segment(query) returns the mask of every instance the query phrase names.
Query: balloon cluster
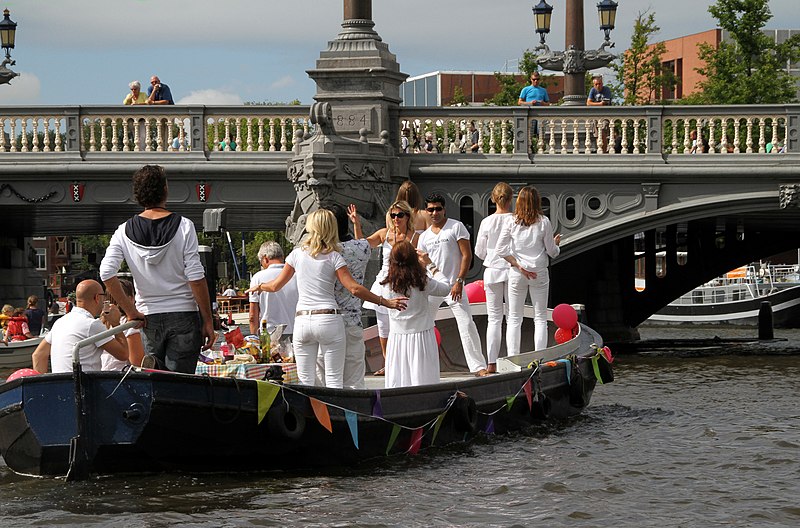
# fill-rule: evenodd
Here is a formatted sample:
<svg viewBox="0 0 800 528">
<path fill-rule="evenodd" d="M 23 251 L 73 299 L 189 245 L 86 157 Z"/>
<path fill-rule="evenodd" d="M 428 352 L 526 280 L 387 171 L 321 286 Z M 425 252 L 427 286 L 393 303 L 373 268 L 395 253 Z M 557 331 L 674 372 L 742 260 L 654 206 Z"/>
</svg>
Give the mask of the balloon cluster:
<svg viewBox="0 0 800 528">
<path fill-rule="evenodd" d="M 571 305 L 562 303 L 556 306 L 553 311 L 552 316 L 553 321 L 558 328 L 555 333 L 555 339 L 557 344 L 561 344 L 567 342 L 577 335 L 578 329 L 578 318 L 577 313 Z"/>
</svg>

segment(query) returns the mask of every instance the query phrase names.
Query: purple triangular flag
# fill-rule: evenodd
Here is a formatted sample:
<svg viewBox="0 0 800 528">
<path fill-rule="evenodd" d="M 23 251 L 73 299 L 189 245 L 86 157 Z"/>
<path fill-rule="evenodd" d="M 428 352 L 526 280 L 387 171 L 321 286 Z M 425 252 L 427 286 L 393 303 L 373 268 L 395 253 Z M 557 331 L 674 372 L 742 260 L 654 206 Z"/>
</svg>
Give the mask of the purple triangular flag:
<svg viewBox="0 0 800 528">
<path fill-rule="evenodd" d="M 495 430 L 494 429 L 493 417 L 489 415 L 487 422 L 485 430 L 485 433 L 490 434 L 494 434 Z"/>
</svg>

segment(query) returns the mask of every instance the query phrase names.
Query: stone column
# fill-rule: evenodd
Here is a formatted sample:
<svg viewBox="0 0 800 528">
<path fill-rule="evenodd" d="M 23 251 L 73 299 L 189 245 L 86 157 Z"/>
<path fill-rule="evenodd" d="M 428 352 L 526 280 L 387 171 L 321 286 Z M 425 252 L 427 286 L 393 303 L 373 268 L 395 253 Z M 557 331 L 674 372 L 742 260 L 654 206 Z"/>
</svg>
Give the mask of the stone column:
<svg viewBox="0 0 800 528">
<path fill-rule="evenodd" d="M 565 50 L 574 49 L 581 52 L 585 50 L 584 37 L 584 11 L 583 0 L 566 0 L 565 29 Z M 585 71 L 564 74 L 565 88 L 565 101 L 569 104 L 584 104 L 587 96 L 585 92 Z"/>
<path fill-rule="evenodd" d="M 372 4 L 371 0 L 344 0 L 344 20 L 359 19 L 372 20 Z"/>
</svg>

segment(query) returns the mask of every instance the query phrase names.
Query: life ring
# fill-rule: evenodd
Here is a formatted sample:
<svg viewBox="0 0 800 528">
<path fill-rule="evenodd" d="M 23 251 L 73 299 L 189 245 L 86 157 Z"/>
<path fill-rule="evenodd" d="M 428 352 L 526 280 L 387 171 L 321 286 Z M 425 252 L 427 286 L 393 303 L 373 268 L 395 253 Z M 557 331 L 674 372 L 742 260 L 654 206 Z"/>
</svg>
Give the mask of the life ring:
<svg viewBox="0 0 800 528">
<path fill-rule="evenodd" d="M 272 407 L 267 415 L 268 425 L 269 429 L 272 434 L 290 439 L 297 440 L 303 435 L 306 425 L 304 416 L 290 406 L 280 404 Z"/>
<path fill-rule="evenodd" d="M 478 415 L 476 403 L 471 397 L 464 395 L 458 395 L 450 410 L 452 414 L 453 424 L 456 430 L 465 433 L 473 433 L 477 430 L 478 420 Z"/>
</svg>

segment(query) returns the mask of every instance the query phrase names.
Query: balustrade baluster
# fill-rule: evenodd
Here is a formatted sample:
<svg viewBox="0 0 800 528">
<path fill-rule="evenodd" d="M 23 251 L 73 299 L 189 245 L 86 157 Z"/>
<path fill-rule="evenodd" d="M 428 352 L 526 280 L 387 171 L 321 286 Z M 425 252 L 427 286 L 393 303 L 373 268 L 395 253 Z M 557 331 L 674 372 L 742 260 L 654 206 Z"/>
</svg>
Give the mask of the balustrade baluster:
<svg viewBox="0 0 800 528">
<path fill-rule="evenodd" d="M 720 153 L 725 154 L 729 153 L 728 152 L 727 122 L 729 118 L 725 117 L 722 117 L 720 123 L 721 136 L 720 147 Z"/>
<path fill-rule="evenodd" d="M 684 119 L 684 149 L 683 154 L 691 154 L 691 146 L 690 129 L 690 119 Z"/>
<path fill-rule="evenodd" d="M 27 128 L 27 123 L 29 118 L 23 117 L 21 120 L 21 147 L 20 151 L 24 153 L 29 151 L 28 147 Z"/>
<path fill-rule="evenodd" d="M 296 131 L 300 130 L 300 125 L 299 118 L 295 116 L 291 118 L 292 122 L 292 126 L 291 137 L 293 144 L 292 143 L 292 148 L 294 148 L 294 143 L 296 136 Z"/>
<path fill-rule="evenodd" d="M 111 152 L 115 152 L 119 151 L 118 144 L 118 118 L 111 118 L 111 139 L 112 137 L 111 144 Z"/>
<path fill-rule="evenodd" d="M 552 122 L 548 121 L 540 120 L 539 122 L 538 131 L 539 135 L 537 139 L 538 147 L 538 154 L 544 154 L 545 145 L 546 139 L 546 130 L 550 130 L 550 140 L 553 136 L 552 131 Z"/>
<path fill-rule="evenodd" d="M 764 117 L 759 117 L 759 153 L 766 153 L 766 133 L 765 129 L 766 125 L 766 121 Z"/>
<path fill-rule="evenodd" d="M 101 135 L 100 142 L 100 152 L 108 152 L 107 141 L 106 125 L 105 118 L 101 118 L 99 119 Z"/>
<path fill-rule="evenodd" d="M 510 122 L 506 120 L 500 120 L 501 134 L 501 154 L 509 154 L 509 144 L 508 127 Z"/>
<path fill-rule="evenodd" d="M 616 149 L 612 146 L 616 145 L 616 140 L 617 136 L 616 131 L 616 120 L 609 120 L 609 142 L 607 148 L 607 154 L 616 153 Z"/>
<path fill-rule="evenodd" d="M 31 119 L 32 125 L 32 147 L 31 152 L 39 152 L 38 126 L 39 118 L 35 117 Z"/>
<path fill-rule="evenodd" d="M 236 137 L 233 141 L 236 143 L 236 147 L 237 151 L 245 151 L 245 145 L 244 143 L 245 139 L 245 126 L 246 120 L 242 117 L 237 117 L 235 121 L 236 129 Z"/>
<path fill-rule="evenodd" d="M 281 147 L 280 151 L 284 152 L 288 151 L 288 145 L 290 137 L 290 132 L 289 127 L 285 118 L 281 118 L 281 128 L 282 132 L 281 136 L 282 140 Z"/>
<path fill-rule="evenodd" d="M 670 123 L 670 130 L 672 131 L 671 148 L 671 154 L 678 154 L 677 125 L 677 120 L 670 120 L 672 119 L 664 121 Z M 666 131 L 666 126 L 665 129 Z"/>
<path fill-rule="evenodd" d="M 568 146 L 567 137 L 567 131 L 568 123 L 567 119 L 561 119 L 561 131 L 562 135 L 561 140 L 561 149 L 560 154 L 567 154 L 567 144 Z"/>
<path fill-rule="evenodd" d="M 166 120 L 165 126 L 167 134 L 166 142 L 163 149 L 165 151 L 169 151 L 172 147 L 175 139 L 174 130 L 177 125 L 175 117 L 168 120 Z M 180 144 L 179 144 L 176 150 L 180 149 Z"/>
<path fill-rule="evenodd" d="M 6 118 L 0 116 L 0 153 L 5 152 L 6 143 L 5 139 L 6 135 L 5 132 L 5 128 Z"/>
<path fill-rule="evenodd" d="M 628 153 L 628 138 L 627 134 L 628 124 L 628 119 L 623 118 L 621 121 L 621 135 L 622 153 Z"/>
<path fill-rule="evenodd" d="M 591 154 L 591 135 L 592 121 L 587 119 L 584 122 L 585 133 L 584 146 L 584 154 Z M 596 152 L 598 153 L 602 153 L 601 143 L 598 137 L 598 140 Z"/>
<path fill-rule="evenodd" d="M 276 151 L 276 137 L 275 118 L 269 118 L 269 132 L 270 130 L 269 139 L 269 151 L 273 152 Z"/>
<path fill-rule="evenodd" d="M 753 153 L 753 140 L 752 136 L 753 128 L 753 118 L 748 116 L 747 120 L 746 141 L 746 153 Z"/>
<path fill-rule="evenodd" d="M 495 135 L 494 129 L 495 129 L 495 120 L 490 120 L 488 125 L 489 129 L 490 138 L 489 139 L 489 154 L 496 154 Z"/>
<path fill-rule="evenodd" d="M 10 145 L 9 152 L 17 152 L 16 128 L 16 118 L 11 118 L 10 122 L 11 126 L 10 141 Z"/>
<path fill-rule="evenodd" d="M 151 119 L 147 118 L 149 119 L 145 119 L 145 151 L 148 152 L 152 151 L 151 132 Z M 157 128 L 157 123 L 156 126 Z"/>
<path fill-rule="evenodd" d="M 134 150 L 133 146 L 129 142 L 129 137 L 128 132 L 130 127 L 133 126 L 134 136 L 134 141 L 136 141 L 136 137 L 138 133 L 138 128 L 136 125 L 136 120 L 134 119 L 130 120 L 126 119 L 123 123 L 123 137 L 122 152 L 128 152 Z M 131 122 L 129 125 L 129 120 Z"/>
<path fill-rule="evenodd" d="M 262 153 L 265 149 L 264 130 L 265 129 L 264 118 L 257 118 L 258 130 L 258 151 Z"/>
<path fill-rule="evenodd" d="M 442 153 L 450 153 L 450 145 L 451 143 L 450 138 L 449 125 L 452 121 L 445 118 L 442 122 L 442 131 L 443 136 L 442 138 L 443 144 Z"/>
<path fill-rule="evenodd" d="M 580 154 L 579 147 L 579 132 L 578 119 L 574 118 L 571 122 L 572 122 L 572 147 L 571 154 Z"/>
<path fill-rule="evenodd" d="M 733 153 L 741 153 L 740 142 L 740 128 L 741 124 L 739 118 L 734 118 L 734 144 Z"/>
<path fill-rule="evenodd" d="M 708 154 L 712 154 L 716 153 L 716 149 L 715 130 L 715 118 L 711 117 L 709 120 L 709 145 Z"/>
<path fill-rule="evenodd" d="M 773 146 L 773 149 L 775 149 L 778 142 L 778 128 L 779 122 L 778 118 L 773 116 L 769 118 L 771 122 L 772 130 L 772 135 L 771 142 Z"/>
<path fill-rule="evenodd" d="M 247 146 L 246 151 L 250 152 L 254 151 L 253 125 L 253 118 L 249 116 L 246 120 L 247 126 Z"/>
<path fill-rule="evenodd" d="M 224 135 L 222 139 L 223 148 L 219 150 L 230 151 L 230 136 L 231 124 L 229 118 L 225 117 L 223 121 L 224 125 Z"/>
<path fill-rule="evenodd" d="M 640 137 L 639 132 L 641 124 L 638 119 L 634 119 L 632 123 L 633 129 L 633 154 L 640 154 Z"/>
</svg>

